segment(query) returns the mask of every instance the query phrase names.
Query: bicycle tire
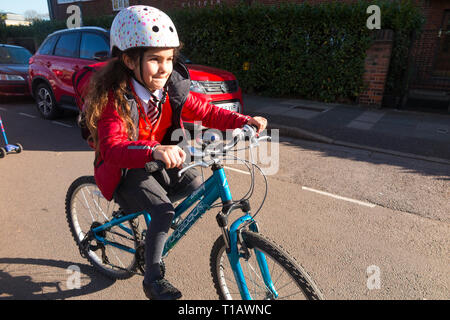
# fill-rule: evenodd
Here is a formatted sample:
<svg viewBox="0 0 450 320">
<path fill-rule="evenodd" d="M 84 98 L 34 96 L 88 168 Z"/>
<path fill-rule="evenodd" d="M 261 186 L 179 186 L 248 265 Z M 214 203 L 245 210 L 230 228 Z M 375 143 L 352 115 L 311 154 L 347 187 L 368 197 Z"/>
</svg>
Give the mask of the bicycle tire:
<svg viewBox="0 0 450 320">
<path fill-rule="evenodd" d="M 96 226 L 103 224 L 112 217 L 110 214 L 115 211 L 114 201 L 107 201 L 101 194 L 96 184 L 93 176 L 82 176 L 73 181 L 66 194 L 65 207 L 67 221 L 72 235 L 82 256 L 87 259 L 94 268 L 109 278 L 114 279 L 125 279 L 129 278 L 135 274 L 139 264 L 136 260 L 136 255 L 109 246 L 105 246 L 105 252 L 109 250 L 106 256 L 110 259 L 115 259 L 114 263 L 104 263 L 103 259 L 99 255 L 101 250 L 92 250 L 91 244 L 87 245 L 80 245 L 90 228 L 80 225 L 81 214 L 78 210 L 79 203 L 81 202 L 80 211 L 82 206 L 89 207 L 89 203 L 84 191 L 92 198 L 88 199 L 96 203 L 94 209 L 102 212 L 103 217 L 100 216 L 100 212 L 96 212 L 99 217 L 99 221 L 95 220 L 93 214 L 92 210 L 88 209 L 90 215 L 93 221 L 89 221 L 86 225 L 97 223 Z M 140 233 L 136 221 L 128 221 L 128 225 L 132 232 L 131 236 L 123 231 L 118 227 L 113 228 L 115 233 L 109 232 L 105 232 L 105 236 L 111 240 L 119 242 L 122 238 L 128 240 L 126 245 L 130 247 L 131 245 L 138 249 Z M 129 262 L 123 262 L 117 252 L 124 255 Z M 77 201 L 77 197 L 80 193 L 83 194 L 83 201 Z M 103 204 L 108 207 L 107 213 L 103 212 Z M 120 265 L 113 264 L 118 262 Z"/>
<path fill-rule="evenodd" d="M 268 261 L 268 265 L 274 285 L 279 295 L 277 298 L 273 296 L 264 284 L 260 276 L 256 274 L 254 279 L 252 280 L 250 275 L 250 282 L 254 282 L 254 289 L 248 288 L 253 299 L 260 297 L 261 299 L 281 299 L 285 297 L 289 299 L 300 300 L 300 298 L 311 300 L 322 300 L 323 296 L 317 286 L 308 274 L 287 251 L 267 238 L 260 234 L 247 230 L 243 230 L 242 235 L 245 244 L 249 249 L 256 249 L 264 253 L 266 258 L 270 258 L 273 262 Z M 212 249 L 210 257 L 210 269 L 217 294 L 221 300 L 230 300 L 234 298 L 242 299 L 239 290 L 234 278 L 233 273 L 229 264 L 225 248 L 225 243 L 221 235 L 215 242 Z M 247 260 L 241 256 L 240 261 L 247 283 L 249 288 L 246 270 L 254 269 L 251 265 L 250 259 L 255 259 L 254 265 L 259 269 L 255 256 L 254 251 L 252 250 L 251 258 Z M 289 279 L 297 287 L 299 295 L 288 294 L 287 296 L 281 296 L 282 291 L 290 287 Z M 284 284 L 278 285 L 280 280 L 285 272 L 288 277 L 288 284 Z M 274 271 L 276 266 L 283 268 L 283 273 L 279 274 Z M 256 289 L 263 290 L 256 293 Z M 250 264 L 246 269 L 246 264 Z"/>
</svg>

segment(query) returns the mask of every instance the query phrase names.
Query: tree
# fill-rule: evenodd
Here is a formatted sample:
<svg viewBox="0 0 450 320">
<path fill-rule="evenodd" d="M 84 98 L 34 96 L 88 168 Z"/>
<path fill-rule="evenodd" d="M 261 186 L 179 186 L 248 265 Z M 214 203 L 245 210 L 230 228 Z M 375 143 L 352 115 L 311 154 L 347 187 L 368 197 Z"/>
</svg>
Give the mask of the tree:
<svg viewBox="0 0 450 320">
<path fill-rule="evenodd" d="M 6 13 L 0 12 L 0 26 L 4 26 L 5 25 L 4 21 L 6 20 Z"/>
<path fill-rule="evenodd" d="M 24 16 L 26 21 L 30 21 L 30 22 L 43 20 L 47 20 L 49 19 L 49 15 L 47 14 L 41 14 L 39 13 L 35 10 L 28 10 L 24 12 Z"/>
</svg>

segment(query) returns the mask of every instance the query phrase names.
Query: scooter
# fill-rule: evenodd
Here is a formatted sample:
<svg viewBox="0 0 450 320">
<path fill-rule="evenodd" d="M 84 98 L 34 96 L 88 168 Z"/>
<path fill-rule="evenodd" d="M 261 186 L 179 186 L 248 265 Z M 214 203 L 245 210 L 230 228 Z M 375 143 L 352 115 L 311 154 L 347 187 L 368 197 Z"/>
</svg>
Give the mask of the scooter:
<svg viewBox="0 0 450 320">
<path fill-rule="evenodd" d="M 1 116 L 0 117 L 0 125 L 3 136 L 6 144 L 4 147 L 0 147 L 0 158 L 2 158 L 6 156 L 7 154 L 12 153 L 20 153 L 23 149 L 22 145 L 18 143 L 16 144 L 9 144 L 7 139 Z"/>
</svg>

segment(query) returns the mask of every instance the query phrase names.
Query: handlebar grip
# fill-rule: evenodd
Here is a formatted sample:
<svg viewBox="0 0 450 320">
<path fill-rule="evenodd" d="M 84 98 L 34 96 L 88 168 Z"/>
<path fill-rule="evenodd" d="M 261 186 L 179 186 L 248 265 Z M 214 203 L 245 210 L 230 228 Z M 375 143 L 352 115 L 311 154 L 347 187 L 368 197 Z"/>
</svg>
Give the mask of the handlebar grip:
<svg viewBox="0 0 450 320">
<path fill-rule="evenodd" d="M 144 165 L 146 171 L 150 173 L 153 173 L 157 171 L 161 171 L 161 170 L 165 169 L 165 164 L 161 160 L 157 160 L 155 161 L 151 161 L 146 163 L 145 166 Z"/>
</svg>

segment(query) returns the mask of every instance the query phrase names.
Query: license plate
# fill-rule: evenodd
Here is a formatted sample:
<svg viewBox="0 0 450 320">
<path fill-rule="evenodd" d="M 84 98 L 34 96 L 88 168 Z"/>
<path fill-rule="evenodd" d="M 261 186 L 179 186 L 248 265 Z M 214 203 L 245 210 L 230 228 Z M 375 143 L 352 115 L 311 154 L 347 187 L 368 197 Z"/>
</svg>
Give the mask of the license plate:
<svg viewBox="0 0 450 320">
<path fill-rule="evenodd" d="M 240 103 L 238 102 L 228 102 L 230 103 L 225 103 L 215 104 L 219 107 L 227 110 L 239 112 L 240 108 Z"/>
</svg>

